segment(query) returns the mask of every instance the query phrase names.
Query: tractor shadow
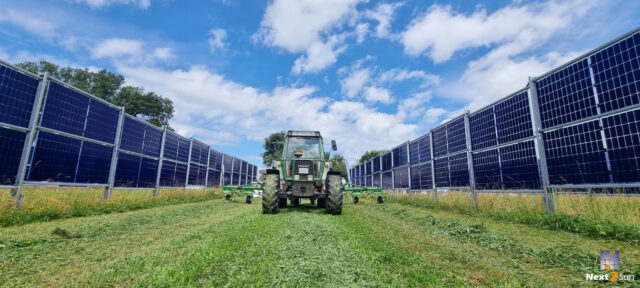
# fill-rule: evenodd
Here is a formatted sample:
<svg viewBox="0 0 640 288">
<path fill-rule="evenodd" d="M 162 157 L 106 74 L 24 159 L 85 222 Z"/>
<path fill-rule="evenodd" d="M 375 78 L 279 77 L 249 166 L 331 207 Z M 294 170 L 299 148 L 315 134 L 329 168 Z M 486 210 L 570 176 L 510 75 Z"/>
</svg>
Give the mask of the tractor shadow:
<svg viewBox="0 0 640 288">
<path fill-rule="evenodd" d="M 290 204 L 285 208 L 280 208 L 279 214 L 296 213 L 322 214 L 325 214 L 325 209 L 323 208 L 319 208 L 315 205 L 311 205 L 310 203 L 306 203 L 304 204 L 300 204 L 299 206 L 295 206 Z"/>
</svg>

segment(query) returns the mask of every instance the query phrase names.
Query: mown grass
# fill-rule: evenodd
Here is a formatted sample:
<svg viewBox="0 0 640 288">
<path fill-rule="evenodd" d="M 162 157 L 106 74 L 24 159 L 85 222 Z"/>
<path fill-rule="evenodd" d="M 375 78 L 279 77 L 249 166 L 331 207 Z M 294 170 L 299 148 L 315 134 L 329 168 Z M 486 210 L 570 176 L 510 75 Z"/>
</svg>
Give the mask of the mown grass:
<svg viewBox="0 0 640 288">
<path fill-rule="evenodd" d="M 439 194 L 437 202 L 433 202 L 431 194 L 415 194 L 410 197 L 406 194 L 398 195 L 390 199 L 395 202 L 434 209 L 453 211 L 467 215 L 489 217 L 512 223 L 525 224 L 544 229 L 566 231 L 593 238 L 624 240 L 640 246 L 640 199 L 634 197 L 592 196 L 580 195 L 564 193 L 556 195 L 556 214 L 545 214 L 542 208 L 541 195 L 488 194 L 478 193 L 478 206 L 473 208 L 470 204 L 470 192 L 449 192 L 445 194 Z"/>
<path fill-rule="evenodd" d="M 85 188 L 63 187 L 56 188 L 26 187 L 23 190 L 24 199 L 22 209 L 17 211 L 7 191 L 2 191 L 0 199 L 2 203 L 0 207 L 0 226 L 19 225 L 39 221 L 49 221 L 57 219 L 128 211 L 167 205 L 208 200 L 216 198 L 218 190 L 190 189 L 185 197 L 183 189 L 160 189 L 158 197 L 153 197 L 152 190 L 113 190 L 110 201 L 103 200 L 103 188 Z"/>
</svg>

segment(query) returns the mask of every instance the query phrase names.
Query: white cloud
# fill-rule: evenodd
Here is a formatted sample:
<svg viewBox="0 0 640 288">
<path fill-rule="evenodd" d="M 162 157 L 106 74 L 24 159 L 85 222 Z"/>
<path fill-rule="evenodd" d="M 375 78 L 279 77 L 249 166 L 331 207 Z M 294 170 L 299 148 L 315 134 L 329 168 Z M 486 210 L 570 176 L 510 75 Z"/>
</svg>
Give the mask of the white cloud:
<svg viewBox="0 0 640 288">
<path fill-rule="evenodd" d="M 355 6 L 363 0 L 328 0 L 324 1 L 308 0 L 275 0 L 267 8 L 258 31 L 254 36 L 254 40 L 260 41 L 269 46 L 281 48 L 288 52 L 298 54 L 303 53 L 304 55 L 297 59 L 292 70 L 293 73 L 312 73 L 317 72 L 336 62 L 336 56 L 344 50 L 344 40 L 347 35 L 340 35 L 334 30 L 344 25 L 349 18 L 357 13 Z"/>
<path fill-rule="evenodd" d="M 359 94 L 363 88 L 370 80 L 370 76 L 371 72 L 369 68 L 364 68 L 362 69 L 358 69 L 352 72 L 345 78 L 340 81 L 342 88 L 342 92 L 346 94 L 347 96 L 352 98 Z"/>
<path fill-rule="evenodd" d="M 40 17 L 36 17 L 30 13 L 26 13 L 12 9 L 3 9 L 0 12 L 0 22 L 7 22 L 20 27 L 25 30 L 33 34 L 46 38 L 50 38 L 55 36 L 55 32 L 57 28 L 56 24 L 48 21 Z"/>
<path fill-rule="evenodd" d="M 426 104 L 431 100 L 432 95 L 431 91 L 422 91 L 414 94 L 410 97 L 403 99 L 398 108 L 398 116 L 406 119 L 410 119 L 417 118 L 421 115 L 424 114 L 428 107 Z"/>
<path fill-rule="evenodd" d="M 223 29 L 212 29 L 209 34 L 210 35 L 209 39 L 209 43 L 210 51 L 213 53 L 217 51 L 218 50 L 223 50 L 225 49 L 227 45 L 225 42 L 227 35 L 227 31 Z"/>
<path fill-rule="evenodd" d="M 391 27 L 391 23 L 393 20 L 394 13 L 396 9 L 404 5 L 401 1 L 400 3 L 389 4 L 387 3 L 378 5 L 376 9 L 367 11 L 364 13 L 366 17 L 376 20 L 378 23 L 375 30 L 375 36 L 380 38 L 384 38 L 389 36 Z"/>
<path fill-rule="evenodd" d="M 113 5 L 113 4 L 117 4 L 132 5 L 137 6 L 142 9 L 147 9 L 151 4 L 151 0 L 75 0 L 76 3 L 86 4 L 92 8 L 101 8 Z"/>
<path fill-rule="evenodd" d="M 555 2 L 553 1 L 525 5 L 515 2 L 490 14 L 484 9 L 478 9 L 473 14 L 467 15 L 453 11 L 450 6 L 433 5 L 426 13 L 412 20 L 401 36 L 401 41 L 407 54 L 414 55 L 425 54 L 437 63 L 446 61 L 457 51 L 469 48 L 514 42 L 523 37 L 539 37 L 543 38 L 568 25 L 577 16 L 582 14 L 593 6 L 592 1 L 582 0 Z"/>
<path fill-rule="evenodd" d="M 377 79 L 378 81 L 383 82 L 400 82 L 410 80 L 418 80 L 421 82 L 418 87 L 423 88 L 439 84 L 440 80 L 439 76 L 432 74 L 419 70 L 410 70 L 398 68 L 395 68 L 382 72 Z"/>
<path fill-rule="evenodd" d="M 360 44 L 363 42 L 369 30 L 369 24 L 367 23 L 361 23 L 357 25 L 355 31 L 357 38 L 357 43 Z"/>
<path fill-rule="evenodd" d="M 150 48 L 144 41 L 135 39 L 113 38 L 100 41 L 91 49 L 91 57 L 95 59 L 109 58 L 116 62 L 143 63 L 152 63 L 158 60 L 166 61 L 174 57 L 173 50 L 167 47 Z"/>
<path fill-rule="evenodd" d="M 429 108 L 428 110 L 427 108 L 425 115 L 424 114 L 424 119 L 427 123 L 432 124 L 437 123 L 441 116 L 442 116 L 448 113 L 448 111 L 442 108 Z"/>
<path fill-rule="evenodd" d="M 388 89 L 377 87 L 375 87 L 371 86 L 373 87 L 368 87 L 364 92 L 365 99 L 370 102 L 374 103 L 376 102 L 380 102 L 385 104 L 389 104 L 393 102 L 393 98 L 391 97 L 391 93 Z"/>
</svg>

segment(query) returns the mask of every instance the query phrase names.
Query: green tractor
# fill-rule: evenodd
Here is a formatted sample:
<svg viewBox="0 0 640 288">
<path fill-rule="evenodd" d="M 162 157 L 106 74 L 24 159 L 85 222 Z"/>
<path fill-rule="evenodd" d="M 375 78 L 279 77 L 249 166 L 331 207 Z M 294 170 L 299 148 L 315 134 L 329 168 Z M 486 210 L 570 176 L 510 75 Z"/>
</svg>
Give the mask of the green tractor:
<svg viewBox="0 0 640 288">
<path fill-rule="evenodd" d="M 264 214 L 273 214 L 278 213 L 280 208 L 286 208 L 288 199 L 295 206 L 300 204 L 301 199 L 310 199 L 312 206 L 316 201 L 319 208 L 325 208 L 328 214 L 338 215 L 342 214 L 343 198 L 343 192 L 342 179 L 338 171 L 333 171 L 324 150 L 323 139 L 319 131 L 288 131 L 285 135 L 282 160 L 273 162 L 271 167 L 267 169 L 263 186 L 262 205 Z M 336 142 L 332 140 L 331 144 L 333 152 L 337 150 Z"/>
</svg>

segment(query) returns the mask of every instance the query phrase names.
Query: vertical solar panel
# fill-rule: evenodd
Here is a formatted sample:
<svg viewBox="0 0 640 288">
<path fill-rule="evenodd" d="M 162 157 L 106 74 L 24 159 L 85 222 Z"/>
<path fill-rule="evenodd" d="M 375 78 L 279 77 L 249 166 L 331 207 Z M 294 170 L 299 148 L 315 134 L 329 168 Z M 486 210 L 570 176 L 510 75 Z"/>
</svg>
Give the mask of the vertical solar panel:
<svg viewBox="0 0 640 288">
<path fill-rule="evenodd" d="M 224 163 L 224 170 L 227 171 L 231 171 L 232 167 L 233 159 L 231 156 L 224 154 L 223 165 Z"/>
<path fill-rule="evenodd" d="M 389 188 L 389 189 L 393 188 L 393 176 L 391 171 L 387 171 L 387 172 L 382 173 L 381 179 L 383 188 Z"/>
<path fill-rule="evenodd" d="M 113 149 L 112 147 L 93 143 L 85 141 L 82 146 L 79 163 L 78 164 L 78 171 L 74 182 L 79 183 L 108 183 L 108 179 Z"/>
<path fill-rule="evenodd" d="M 190 140 L 182 137 L 178 137 L 178 147 L 176 159 L 178 161 L 184 162 L 188 162 L 189 158 Z"/>
<path fill-rule="evenodd" d="M 449 166 L 448 160 L 445 156 L 445 158 L 437 159 L 434 160 L 435 178 L 435 183 L 437 187 L 451 187 L 450 183 Z"/>
<path fill-rule="evenodd" d="M 0 128 L 0 185 L 13 185 L 15 182 L 20 162 L 25 139 L 27 133 L 8 129 Z"/>
<path fill-rule="evenodd" d="M 537 163 L 538 163 L 535 151 L 534 141 L 527 141 L 512 145 L 506 146 L 499 149 L 504 187 L 508 189 L 538 189 L 541 187 L 539 171 Z"/>
<path fill-rule="evenodd" d="M 461 118 L 454 120 L 450 122 L 446 125 L 447 133 L 447 144 L 448 148 L 447 149 L 448 153 L 452 153 L 464 150 L 466 149 L 466 140 L 464 119 L 462 116 Z"/>
<path fill-rule="evenodd" d="M 611 116 L 603 119 L 603 123 L 613 178 L 614 183 L 636 182 L 640 181 L 640 110 L 635 110 L 624 113 Z"/>
<path fill-rule="evenodd" d="M 220 182 L 220 171 L 213 170 L 209 170 L 208 173 L 209 173 L 208 177 L 208 181 L 207 185 L 208 187 L 219 186 Z"/>
<path fill-rule="evenodd" d="M 239 185 L 239 174 L 237 173 L 233 173 L 232 185 Z"/>
<path fill-rule="evenodd" d="M 409 172 L 407 168 L 408 167 L 401 167 L 394 169 L 394 182 L 395 188 L 409 188 Z"/>
<path fill-rule="evenodd" d="M 420 163 L 420 144 L 419 140 L 415 140 L 409 143 L 409 160 L 411 164 L 415 164 Z"/>
<path fill-rule="evenodd" d="M 393 149 L 393 167 L 397 167 L 408 164 L 408 160 L 407 145 L 403 144 Z"/>
<path fill-rule="evenodd" d="M 436 128 L 432 130 L 433 144 L 433 149 L 434 157 L 437 157 L 442 156 L 447 154 L 447 129 L 446 124 L 445 126 L 441 126 Z"/>
<path fill-rule="evenodd" d="M 143 154 L 154 157 L 160 157 L 160 152 L 162 139 L 162 135 L 163 131 L 148 124 L 149 125 L 145 125 L 144 144 L 143 142 L 142 152 Z"/>
<path fill-rule="evenodd" d="M 190 159 L 191 163 L 199 163 L 200 161 L 200 146 L 194 141 L 192 145 L 191 150 Z"/>
<path fill-rule="evenodd" d="M 372 165 L 373 173 L 378 172 L 379 172 L 381 168 L 380 163 L 380 157 L 382 156 L 375 156 L 372 161 Z"/>
<path fill-rule="evenodd" d="M 142 157 L 141 162 L 138 181 L 138 187 L 143 188 L 150 188 L 156 186 L 156 181 L 158 165 L 158 161 L 153 159 Z"/>
<path fill-rule="evenodd" d="M 432 177 L 431 164 L 427 162 L 427 163 L 422 164 L 419 166 L 420 172 L 420 189 L 422 190 L 433 189 Z"/>
<path fill-rule="evenodd" d="M 430 139 L 427 134 L 425 136 L 417 140 L 420 144 L 419 151 L 420 159 L 420 163 L 423 163 L 431 160 L 431 148 Z"/>
<path fill-rule="evenodd" d="M 240 168 L 241 164 L 240 161 L 242 161 L 234 157 L 232 158 L 233 160 L 233 171 L 234 173 L 238 173 L 240 172 Z"/>
<path fill-rule="evenodd" d="M 588 60 L 584 59 L 558 71 L 536 82 L 536 87 L 542 127 L 547 128 L 592 116 L 597 114 L 596 105 L 591 82 L 588 64 Z"/>
<path fill-rule="evenodd" d="M 533 132 L 528 95 L 528 91 L 524 91 L 513 96 L 495 105 L 495 114 L 498 138 L 499 143 L 505 143 L 532 136 Z"/>
<path fill-rule="evenodd" d="M 469 119 L 470 133 L 472 145 L 472 149 L 476 150 L 485 148 L 497 145 L 497 137 L 496 132 L 494 112 L 493 107 L 488 108 L 470 116 Z"/>
<path fill-rule="evenodd" d="M 83 136 L 89 138 L 113 144 L 115 143 L 117 127 L 120 112 L 117 108 L 113 107 L 92 98 L 90 101 L 88 113 L 86 121 L 86 127 Z"/>
<path fill-rule="evenodd" d="M 224 172 L 223 178 L 224 184 L 225 185 L 230 185 L 232 184 L 231 179 L 232 181 L 232 176 L 230 175 L 233 175 L 229 172 Z"/>
<path fill-rule="evenodd" d="M 597 121 L 592 121 L 581 124 L 567 127 L 548 132 L 543 134 L 550 181 L 551 184 L 571 184 L 604 183 L 609 182 L 609 178 L 601 136 Z"/>
<path fill-rule="evenodd" d="M 593 73 L 601 112 L 608 112 L 629 106 L 640 103 L 640 32 L 635 34 L 612 45 L 590 56 Z"/>
<path fill-rule="evenodd" d="M 449 157 L 449 167 L 450 171 L 451 187 L 465 187 L 470 185 L 469 178 L 469 173 L 467 155 L 466 153 L 461 153 Z"/>
<path fill-rule="evenodd" d="M 145 135 L 145 124 L 132 118 L 132 117 L 128 115 L 124 117 L 124 123 L 122 128 L 122 132 L 120 144 L 120 149 L 125 150 L 132 152 L 138 153 L 142 153 L 143 144 Z"/>
<path fill-rule="evenodd" d="M 81 145 L 81 141 L 71 138 L 42 131 L 39 130 L 30 167 L 29 180 L 36 181 L 73 182 L 74 180 Z"/>
<path fill-rule="evenodd" d="M 186 164 L 176 163 L 175 175 L 174 184 L 175 187 L 185 186 L 186 184 L 187 170 L 187 166 Z"/>
<path fill-rule="evenodd" d="M 372 176 L 370 175 L 371 176 L 367 176 L 366 179 L 366 183 L 365 183 L 367 187 L 371 187 L 372 185 Z"/>
<path fill-rule="evenodd" d="M 179 141 L 178 142 L 179 137 L 173 133 L 168 131 L 166 134 L 164 150 L 163 154 L 163 158 L 175 160 L 177 159 L 177 157 Z"/>
<path fill-rule="evenodd" d="M 199 171 L 201 170 L 205 171 L 206 168 L 194 163 L 191 163 L 189 171 L 189 175 L 188 184 L 191 185 L 204 185 L 204 178 L 201 179 L 200 177 L 203 174 Z"/>
<path fill-rule="evenodd" d="M 420 190 L 421 188 L 420 179 L 421 181 L 420 174 L 420 167 L 418 166 L 413 166 L 411 167 L 410 168 L 410 189 L 413 190 Z"/>
<path fill-rule="evenodd" d="M 499 153 L 498 149 L 494 149 L 473 154 L 473 165 L 475 184 L 477 189 L 484 189 L 488 190 L 493 189 L 501 189 L 502 187 L 501 173 L 499 159 Z"/>
<path fill-rule="evenodd" d="M 247 163 L 245 161 L 241 161 L 241 173 L 245 173 L 246 175 L 247 167 Z"/>
<path fill-rule="evenodd" d="M 89 105 L 89 97 L 76 91 L 65 87 L 55 82 L 50 82 L 47 94 L 41 121 L 41 126 L 80 136 L 82 136 L 84 131 L 86 118 Z"/>
<path fill-rule="evenodd" d="M 370 161 L 365 164 L 365 171 L 366 175 L 371 175 L 372 171 L 372 162 Z"/>
<path fill-rule="evenodd" d="M 22 127 L 28 127 L 39 83 L 38 79 L 19 72 L 7 66 L 0 64 L 0 122 L 2 122 Z"/>
<path fill-rule="evenodd" d="M 118 158 L 115 177 L 114 186 L 119 187 L 137 187 L 138 183 L 140 167 L 140 156 L 138 156 L 120 152 Z"/>
<path fill-rule="evenodd" d="M 387 153 L 382 156 L 382 171 L 387 171 L 391 169 L 392 168 L 392 164 L 391 160 L 392 156 L 391 153 Z"/>
<path fill-rule="evenodd" d="M 161 173 L 160 180 L 160 185 L 166 187 L 174 187 L 174 186 L 176 163 L 172 161 L 163 160 Z"/>
<path fill-rule="evenodd" d="M 381 173 L 374 173 L 373 176 L 372 185 L 375 187 L 381 187 Z"/>
</svg>

